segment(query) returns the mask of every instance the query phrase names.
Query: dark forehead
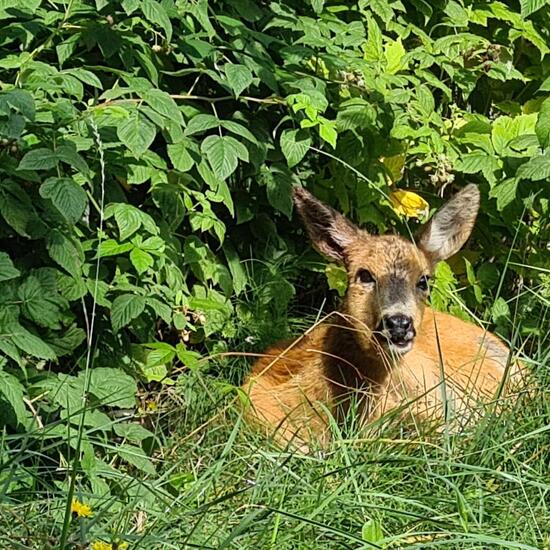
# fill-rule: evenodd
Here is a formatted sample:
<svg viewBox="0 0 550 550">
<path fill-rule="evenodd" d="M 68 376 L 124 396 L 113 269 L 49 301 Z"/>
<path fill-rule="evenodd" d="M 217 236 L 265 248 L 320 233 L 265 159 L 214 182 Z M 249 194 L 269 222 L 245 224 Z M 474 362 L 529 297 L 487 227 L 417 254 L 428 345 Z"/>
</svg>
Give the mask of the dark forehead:
<svg viewBox="0 0 550 550">
<path fill-rule="evenodd" d="M 382 236 L 371 236 L 366 234 L 359 237 L 350 247 L 350 267 L 360 268 L 365 267 L 379 273 L 389 273 L 404 276 L 428 269 L 429 265 L 424 253 L 411 242 L 399 236 L 390 235 Z"/>
</svg>

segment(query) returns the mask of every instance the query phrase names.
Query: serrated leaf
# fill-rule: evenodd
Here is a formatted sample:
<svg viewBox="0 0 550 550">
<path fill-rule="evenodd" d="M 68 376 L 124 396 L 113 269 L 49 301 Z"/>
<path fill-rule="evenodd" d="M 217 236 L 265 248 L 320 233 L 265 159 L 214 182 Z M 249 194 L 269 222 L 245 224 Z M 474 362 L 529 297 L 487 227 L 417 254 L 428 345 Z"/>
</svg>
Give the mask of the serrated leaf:
<svg viewBox="0 0 550 550">
<path fill-rule="evenodd" d="M 318 126 L 319 130 L 319 134 L 321 138 L 327 142 L 334 148 L 336 148 L 336 142 L 338 136 L 335 123 L 330 121 L 323 121 Z"/>
<path fill-rule="evenodd" d="M 136 247 L 130 252 L 130 259 L 133 265 L 137 272 L 141 275 L 151 267 L 153 266 L 154 260 L 152 256 L 147 252 Z"/>
<path fill-rule="evenodd" d="M 220 125 L 227 130 L 232 133 L 238 135 L 238 136 L 247 140 L 254 144 L 258 145 L 258 140 L 250 130 L 244 126 L 232 120 L 220 120 Z"/>
<path fill-rule="evenodd" d="M 327 279 L 328 284 L 330 289 L 337 291 L 339 296 L 342 297 L 345 295 L 348 285 L 348 280 L 347 273 L 344 268 L 335 264 L 328 264 L 325 268 L 325 272 Z"/>
<path fill-rule="evenodd" d="M 304 157 L 307 153 L 311 144 L 311 139 L 308 133 L 302 130 L 286 130 L 281 134 L 280 143 L 281 149 L 287 161 L 289 168 L 291 168 L 298 164 Z"/>
<path fill-rule="evenodd" d="M 19 349 L 27 354 L 40 359 L 55 360 L 57 356 L 51 347 L 40 338 L 23 327 L 18 324 L 10 327 L 10 337 L 12 341 Z"/>
<path fill-rule="evenodd" d="M 550 3 L 548 0 L 520 0 L 521 13 L 522 17 L 527 17 Z"/>
<path fill-rule="evenodd" d="M 15 376 L 4 371 L 0 370 L 0 397 L 7 401 L 13 412 L 15 422 L 12 423 L 15 425 L 19 424 L 23 426 L 29 426 L 29 414 L 24 405 L 25 389 L 23 385 Z M 10 420 L 8 414 L 7 416 L 4 412 L 3 417 L 0 421 L 0 424 L 4 424 L 5 422 Z"/>
<path fill-rule="evenodd" d="M 127 325 L 141 314 L 145 307 L 145 297 L 129 294 L 125 294 L 117 297 L 113 302 L 111 310 L 111 321 L 113 329 L 116 332 Z"/>
<path fill-rule="evenodd" d="M 183 125 L 183 118 L 182 114 L 173 98 L 168 93 L 158 89 L 150 89 L 142 96 L 146 103 L 157 112 L 180 125 Z"/>
<path fill-rule="evenodd" d="M 212 115 L 208 114 L 197 114 L 191 118 L 185 129 L 184 133 L 186 136 L 190 136 L 194 134 L 203 132 L 213 128 L 216 128 L 220 126 L 220 120 L 216 117 Z"/>
<path fill-rule="evenodd" d="M 187 141 L 183 141 L 178 143 L 170 144 L 167 147 L 168 155 L 175 169 L 185 173 L 192 168 L 195 162 L 189 151 Z"/>
<path fill-rule="evenodd" d="M 227 241 L 223 246 L 223 248 L 227 261 L 228 266 L 231 273 L 234 291 L 237 296 L 245 289 L 248 281 L 247 274 L 242 264 L 234 247 Z"/>
<path fill-rule="evenodd" d="M 139 424 L 135 423 L 128 423 L 115 423 L 113 427 L 115 433 L 119 436 L 135 442 L 140 442 L 146 439 L 150 438 L 155 437 L 154 434 Z"/>
<path fill-rule="evenodd" d="M 59 231 L 56 229 L 51 231 L 48 236 L 47 245 L 48 252 L 51 258 L 62 267 L 70 274 L 74 276 L 79 275 L 81 271 L 83 260 L 81 252 L 73 242 Z"/>
<path fill-rule="evenodd" d="M 54 205 L 67 220 L 73 224 L 77 222 L 81 219 L 86 207 L 88 199 L 84 190 L 75 182 L 69 178 L 48 178 L 41 186 L 39 192 L 42 197 L 51 200 Z"/>
<path fill-rule="evenodd" d="M 224 69 L 227 79 L 229 85 L 235 94 L 236 97 L 240 96 L 242 92 L 252 84 L 253 80 L 253 75 L 249 68 L 241 64 L 225 63 Z"/>
<path fill-rule="evenodd" d="M 498 169 L 498 163 L 496 158 L 491 155 L 483 153 L 469 153 L 463 155 L 457 162 L 455 166 L 456 170 L 466 174 L 472 174 L 488 170 L 494 171 L 494 170 Z"/>
<path fill-rule="evenodd" d="M 25 154 L 19 163 L 18 170 L 46 170 L 54 168 L 58 164 L 59 160 L 58 156 L 51 150 L 46 148 L 39 148 L 30 151 Z"/>
<path fill-rule="evenodd" d="M 144 472 L 152 475 L 156 474 L 155 468 L 143 450 L 139 447 L 127 444 L 122 444 L 116 447 L 116 451 L 119 457 Z"/>
<path fill-rule="evenodd" d="M 519 167 L 517 171 L 517 177 L 520 179 L 530 179 L 534 181 L 538 181 L 550 178 L 550 154 L 537 156 L 531 159 L 526 163 Z"/>
<path fill-rule="evenodd" d="M 233 173 L 237 167 L 239 158 L 248 162 L 248 151 L 242 144 L 232 137 L 228 136 L 217 136 L 213 135 L 204 139 L 201 145 L 201 150 L 206 156 L 215 174 L 222 179 L 225 179 Z"/>
<path fill-rule="evenodd" d="M 292 209 L 292 184 L 289 177 L 285 173 L 281 173 L 270 169 L 265 175 L 267 197 L 271 205 L 276 209 L 283 213 L 289 218 L 291 217 Z"/>
<path fill-rule="evenodd" d="M 142 0 L 141 5 L 141 9 L 146 19 L 160 28 L 165 32 L 167 41 L 171 41 L 173 29 L 170 19 L 163 5 L 159 2 L 155 0 Z"/>
<path fill-rule="evenodd" d="M 142 217 L 140 211 L 131 205 L 123 203 L 117 204 L 114 212 L 114 216 L 119 230 L 120 240 L 123 241 L 131 236 L 141 227 L 142 221 Z"/>
<path fill-rule="evenodd" d="M 70 145 L 61 145 L 56 149 L 55 153 L 59 160 L 67 164 L 73 168 L 86 175 L 89 171 L 89 168 L 86 162 L 82 156 L 78 154 L 76 150 L 76 146 L 71 143 Z"/>
<path fill-rule="evenodd" d="M 71 74 L 84 83 L 101 90 L 103 89 L 103 85 L 97 76 L 92 72 L 80 67 L 65 70 L 63 73 Z M 79 35 L 74 35 L 77 37 Z M 59 50 L 58 53 L 59 56 Z"/>
<path fill-rule="evenodd" d="M 160 317 L 167 325 L 171 325 L 172 319 L 172 308 L 167 304 L 155 298 L 151 297 L 146 297 L 146 305 L 150 307 L 158 317 Z"/>
<path fill-rule="evenodd" d="M 102 367 L 95 367 L 90 371 L 89 378 L 89 391 L 100 400 L 102 404 L 121 408 L 133 408 L 136 403 L 137 385 L 135 380 L 121 369 Z"/>
<path fill-rule="evenodd" d="M 382 60 L 383 53 L 382 34 L 380 28 L 373 17 L 369 17 L 368 20 L 367 41 L 363 48 L 364 50 L 364 58 L 368 61 L 378 61 Z"/>
<path fill-rule="evenodd" d="M 156 128 L 146 117 L 137 111 L 133 111 L 128 118 L 120 122 L 117 128 L 117 134 L 121 142 L 129 148 L 136 157 L 141 157 L 149 148 L 155 139 L 156 133 Z"/>
<path fill-rule="evenodd" d="M 29 319 L 41 326 L 52 328 L 59 328 L 59 323 L 61 319 L 61 314 L 58 303 L 59 301 L 59 295 L 48 293 L 37 278 L 33 276 L 29 276 L 20 285 L 17 292 L 20 300 L 23 314 Z"/>
<path fill-rule="evenodd" d="M 497 208 L 500 212 L 507 206 L 515 200 L 517 192 L 518 179 L 514 178 L 510 178 L 502 182 L 492 188 L 489 195 L 492 197 L 497 199 Z"/>
<path fill-rule="evenodd" d="M 537 137 L 542 148 L 546 148 L 550 146 L 550 100 L 548 99 L 544 101 L 538 114 L 535 130 Z"/>
<path fill-rule="evenodd" d="M 0 252 L 0 282 L 12 279 L 19 276 L 20 274 L 19 270 L 15 268 L 8 254 L 4 252 Z"/>
<path fill-rule="evenodd" d="M 97 253 L 96 258 L 107 257 L 122 254 L 133 249 L 133 244 L 128 242 L 121 244 L 113 239 L 108 239 L 100 243 Z"/>
<path fill-rule="evenodd" d="M 498 323 L 510 318 L 510 309 L 506 301 L 502 297 L 498 297 L 495 301 L 492 306 L 491 311 L 492 320 L 494 323 Z"/>
<path fill-rule="evenodd" d="M 388 42 L 385 49 L 386 64 L 386 72 L 390 74 L 394 74 L 402 70 L 406 67 L 405 59 L 406 51 L 401 42 L 401 38 L 396 39 L 398 40 Z"/>
</svg>

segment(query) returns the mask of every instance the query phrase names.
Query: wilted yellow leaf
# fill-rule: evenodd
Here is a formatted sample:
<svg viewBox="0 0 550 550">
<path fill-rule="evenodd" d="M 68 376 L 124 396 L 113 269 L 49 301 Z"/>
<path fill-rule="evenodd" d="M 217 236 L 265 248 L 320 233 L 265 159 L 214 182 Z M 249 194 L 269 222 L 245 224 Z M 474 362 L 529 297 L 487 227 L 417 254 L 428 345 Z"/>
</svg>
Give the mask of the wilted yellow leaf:
<svg viewBox="0 0 550 550">
<path fill-rule="evenodd" d="M 414 192 L 405 190 L 397 190 L 390 193 L 390 199 L 393 209 L 399 214 L 408 217 L 414 217 L 418 218 L 427 215 L 429 208 L 429 204 L 424 199 Z"/>
</svg>

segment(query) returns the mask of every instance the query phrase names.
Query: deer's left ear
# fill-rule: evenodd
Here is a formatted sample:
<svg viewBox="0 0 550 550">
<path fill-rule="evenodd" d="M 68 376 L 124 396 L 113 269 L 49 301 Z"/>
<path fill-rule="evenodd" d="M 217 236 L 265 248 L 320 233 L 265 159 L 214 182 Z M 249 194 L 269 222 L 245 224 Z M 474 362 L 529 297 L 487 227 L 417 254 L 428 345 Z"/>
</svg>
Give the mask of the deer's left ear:
<svg viewBox="0 0 550 550">
<path fill-rule="evenodd" d="M 463 189 L 448 201 L 432 218 L 420 235 L 418 245 L 428 256 L 433 264 L 448 258 L 460 250 L 471 234 L 480 205 L 480 194 L 476 185 L 470 184 Z"/>
</svg>

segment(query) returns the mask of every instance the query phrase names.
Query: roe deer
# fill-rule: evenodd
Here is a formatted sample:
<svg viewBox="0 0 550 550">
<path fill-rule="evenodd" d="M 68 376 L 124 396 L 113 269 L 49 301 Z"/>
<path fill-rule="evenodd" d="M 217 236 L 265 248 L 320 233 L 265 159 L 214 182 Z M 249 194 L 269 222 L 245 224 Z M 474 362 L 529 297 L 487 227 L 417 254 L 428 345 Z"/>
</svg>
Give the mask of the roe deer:
<svg viewBox="0 0 550 550">
<path fill-rule="evenodd" d="M 417 246 L 400 236 L 374 236 L 356 227 L 337 212 L 300 187 L 294 190 L 294 202 L 313 243 L 320 252 L 344 265 L 348 276 L 348 289 L 340 311 L 313 328 L 295 342 L 280 343 L 268 349 L 254 365 L 243 387 L 249 396 L 248 417 L 276 433 L 278 440 L 297 439 L 303 446 L 316 439 L 321 445 L 328 441 L 328 411 L 341 421 L 354 395 L 361 424 L 377 418 L 388 410 L 399 407 L 417 419 L 440 418 L 449 405 L 458 418 L 467 418 L 473 401 L 490 398 L 495 395 L 508 369 L 510 350 L 496 337 L 483 329 L 425 306 L 429 290 L 429 279 L 437 262 L 453 255 L 462 247 L 471 233 L 479 207 L 479 191 L 475 185 L 467 185 L 435 214 L 417 239 Z"/>
</svg>

